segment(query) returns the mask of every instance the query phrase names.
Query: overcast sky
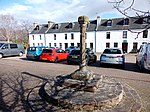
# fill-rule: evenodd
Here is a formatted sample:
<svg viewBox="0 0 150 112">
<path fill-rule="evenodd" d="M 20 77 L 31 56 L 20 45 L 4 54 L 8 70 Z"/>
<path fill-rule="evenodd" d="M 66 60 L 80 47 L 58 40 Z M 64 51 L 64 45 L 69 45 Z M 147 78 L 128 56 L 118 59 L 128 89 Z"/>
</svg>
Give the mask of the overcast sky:
<svg viewBox="0 0 150 112">
<path fill-rule="evenodd" d="M 90 20 L 95 19 L 96 19 L 97 16 L 100 16 L 102 19 L 107 18 L 113 18 L 124 17 L 115 9 L 114 9 L 112 4 L 108 3 L 108 0 L 0 0 L 0 14 L 9 14 L 13 16 L 17 19 L 22 20 L 22 19 L 27 20 L 34 22 L 43 23 L 47 23 L 47 21 L 59 22 L 68 22 L 77 21 L 78 17 L 82 15 L 84 15 L 88 16 Z M 135 0 L 134 8 L 147 11 L 150 10 L 150 0 Z M 131 2 L 133 0 L 125 0 L 125 1 L 122 7 L 128 6 Z"/>
</svg>

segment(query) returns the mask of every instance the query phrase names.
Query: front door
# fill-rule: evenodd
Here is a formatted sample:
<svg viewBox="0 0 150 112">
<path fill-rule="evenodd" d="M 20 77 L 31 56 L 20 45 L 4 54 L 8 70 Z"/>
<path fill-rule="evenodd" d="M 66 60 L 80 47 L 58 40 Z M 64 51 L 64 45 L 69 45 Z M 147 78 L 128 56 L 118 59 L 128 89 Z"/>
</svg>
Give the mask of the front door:
<svg viewBox="0 0 150 112">
<path fill-rule="evenodd" d="M 123 52 L 126 52 L 127 54 L 128 48 L 128 43 L 122 43 L 122 48 Z"/>
</svg>

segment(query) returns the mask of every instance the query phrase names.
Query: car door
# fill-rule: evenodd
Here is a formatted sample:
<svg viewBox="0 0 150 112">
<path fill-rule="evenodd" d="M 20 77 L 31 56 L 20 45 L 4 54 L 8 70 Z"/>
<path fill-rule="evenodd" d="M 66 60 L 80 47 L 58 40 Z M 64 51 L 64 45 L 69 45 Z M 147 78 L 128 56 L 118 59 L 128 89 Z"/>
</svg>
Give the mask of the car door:
<svg viewBox="0 0 150 112">
<path fill-rule="evenodd" d="M 142 60 L 144 48 L 144 46 L 142 45 L 139 50 L 137 54 L 137 59 L 138 63 Z"/>
<path fill-rule="evenodd" d="M 146 50 L 147 60 L 146 58 L 147 64 L 149 67 L 150 65 L 150 44 L 147 44 Z"/>
<path fill-rule="evenodd" d="M 10 51 L 11 55 L 19 55 L 19 52 L 17 44 L 10 44 Z"/>
<path fill-rule="evenodd" d="M 3 55 L 4 56 L 10 56 L 9 44 L 4 44 L 1 49 L 0 51 Z"/>
</svg>

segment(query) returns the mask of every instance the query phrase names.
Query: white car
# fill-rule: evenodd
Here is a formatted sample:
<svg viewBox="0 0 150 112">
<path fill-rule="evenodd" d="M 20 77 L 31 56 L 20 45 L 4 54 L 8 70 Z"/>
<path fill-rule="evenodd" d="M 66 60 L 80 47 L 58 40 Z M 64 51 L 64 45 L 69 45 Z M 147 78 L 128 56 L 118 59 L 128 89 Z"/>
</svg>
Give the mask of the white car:
<svg viewBox="0 0 150 112">
<path fill-rule="evenodd" d="M 121 65 L 122 68 L 126 67 L 125 66 L 125 56 L 122 50 L 123 49 L 115 48 L 106 48 L 102 54 L 101 53 L 100 60 L 100 66 L 104 64 L 108 64 Z"/>
<path fill-rule="evenodd" d="M 144 44 L 140 46 L 140 48 L 137 53 L 136 60 L 136 64 L 138 65 L 141 72 L 145 70 L 144 69 L 150 70 L 150 43 L 146 43 L 148 44 Z"/>
</svg>

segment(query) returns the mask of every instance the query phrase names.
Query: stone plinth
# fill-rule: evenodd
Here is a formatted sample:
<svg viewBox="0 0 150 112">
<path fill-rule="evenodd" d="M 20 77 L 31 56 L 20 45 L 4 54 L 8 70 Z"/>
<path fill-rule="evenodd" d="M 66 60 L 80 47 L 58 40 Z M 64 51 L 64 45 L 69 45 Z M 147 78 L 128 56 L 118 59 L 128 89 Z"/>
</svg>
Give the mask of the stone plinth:
<svg viewBox="0 0 150 112">
<path fill-rule="evenodd" d="M 91 80 L 95 77 L 94 72 L 87 70 L 84 71 L 80 70 L 76 70 L 75 72 L 71 73 L 71 76 L 73 79 L 86 81 Z"/>
<path fill-rule="evenodd" d="M 84 110 L 84 111 L 91 110 L 103 110 L 111 108 L 117 105 L 122 101 L 124 94 L 123 88 L 121 84 L 113 79 L 110 79 L 106 77 L 102 78 L 102 76 L 101 75 L 97 76 L 90 81 L 91 82 L 85 81 L 81 81 L 73 79 L 69 76 L 65 75 L 67 76 L 60 77 L 60 76 L 50 83 L 46 83 L 44 86 L 44 90 L 46 95 L 48 98 L 48 102 L 56 106 L 57 105 L 58 107 L 58 105 L 62 108 L 66 109 L 70 109 L 75 111 Z"/>
</svg>

